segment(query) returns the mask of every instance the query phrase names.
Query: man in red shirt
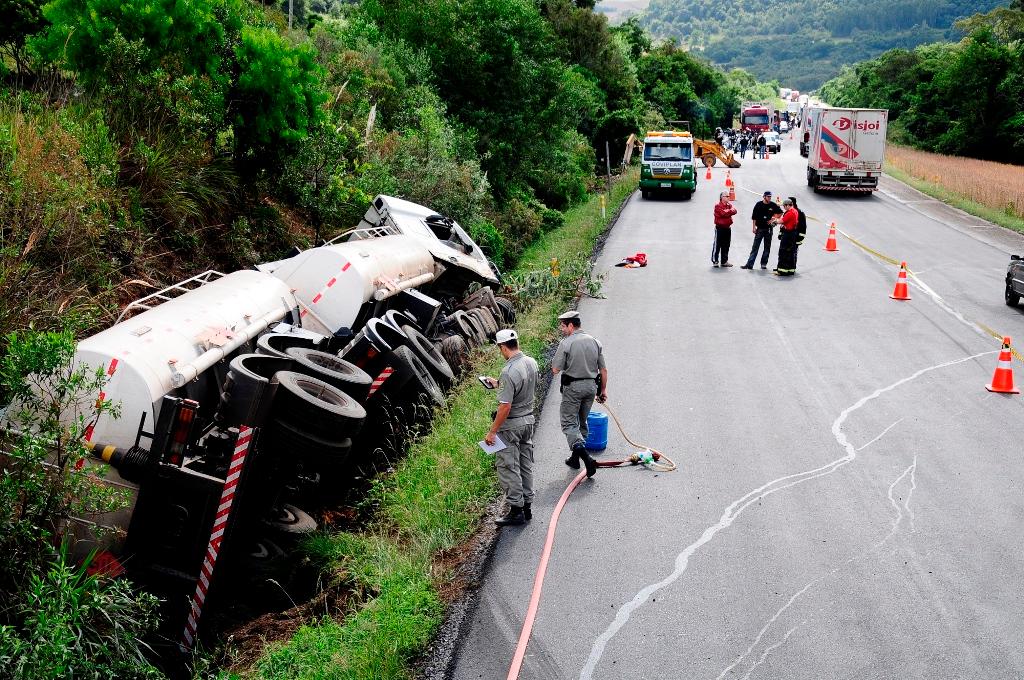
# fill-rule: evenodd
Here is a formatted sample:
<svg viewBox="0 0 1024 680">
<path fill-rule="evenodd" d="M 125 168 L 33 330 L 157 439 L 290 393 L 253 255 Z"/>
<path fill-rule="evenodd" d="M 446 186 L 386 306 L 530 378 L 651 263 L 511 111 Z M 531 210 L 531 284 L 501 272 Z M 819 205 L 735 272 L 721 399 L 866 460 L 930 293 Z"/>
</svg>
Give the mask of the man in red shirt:
<svg viewBox="0 0 1024 680">
<path fill-rule="evenodd" d="M 777 266 L 773 273 L 779 276 L 791 276 L 795 274 L 796 260 L 796 242 L 798 238 L 799 214 L 790 198 L 786 198 L 783 202 L 784 213 L 781 219 L 780 244 Z"/>
<path fill-rule="evenodd" d="M 730 267 L 734 266 L 728 261 L 729 248 L 731 240 L 731 232 L 732 218 L 738 211 L 730 204 L 727 192 L 721 192 L 719 201 L 714 208 L 715 239 L 712 254 L 712 265 L 717 268 L 721 262 L 721 267 Z"/>
</svg>

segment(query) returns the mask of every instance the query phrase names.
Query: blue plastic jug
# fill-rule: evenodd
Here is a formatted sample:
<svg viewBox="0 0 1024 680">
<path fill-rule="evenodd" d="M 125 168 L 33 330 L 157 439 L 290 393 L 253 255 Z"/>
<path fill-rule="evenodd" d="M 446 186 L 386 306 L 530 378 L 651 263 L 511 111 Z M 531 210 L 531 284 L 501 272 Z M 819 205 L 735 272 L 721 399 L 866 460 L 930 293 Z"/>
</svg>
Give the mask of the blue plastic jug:
<svg viewBox="0 0 1024 680">
<path fill-rule="evenodd" d="M 587 450 L 598 451 L 603 450 L 607 447 L 608 439 L 608 418 L 607 414 L 597 411 L 590 411 L 587 418 L 588 434 L 585 443 Z"/>
</svg>

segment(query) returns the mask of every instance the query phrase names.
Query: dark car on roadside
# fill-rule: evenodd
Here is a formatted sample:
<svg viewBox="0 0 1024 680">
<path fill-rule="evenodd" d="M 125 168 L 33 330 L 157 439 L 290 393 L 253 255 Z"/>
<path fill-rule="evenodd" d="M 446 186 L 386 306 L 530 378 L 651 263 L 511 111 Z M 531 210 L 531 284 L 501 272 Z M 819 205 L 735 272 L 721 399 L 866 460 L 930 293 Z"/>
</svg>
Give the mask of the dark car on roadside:
<svg viewBox="0 0 1024 680">
<path fill-rule="evenodd" d="M 1012 306 L 1016 306 L 1024 294 L 1024 258 L 1019 255 L 1011 255 L 1006 274 L 1004 299 L 1007 305 Z"/>
</svg>

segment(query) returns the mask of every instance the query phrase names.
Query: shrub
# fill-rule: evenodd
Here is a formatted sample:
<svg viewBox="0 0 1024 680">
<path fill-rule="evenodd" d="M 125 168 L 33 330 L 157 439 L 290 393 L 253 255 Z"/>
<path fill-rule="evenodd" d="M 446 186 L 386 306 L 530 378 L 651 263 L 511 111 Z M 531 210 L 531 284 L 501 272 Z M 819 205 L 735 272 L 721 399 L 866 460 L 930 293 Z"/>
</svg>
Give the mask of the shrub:
<svg viewBox="0 0 1024 680">
<path fill-rule="evenodd" d="M 495 219 L 495 225 L 502 235 L 505 245 L 505 263 L 510 264 L 516 261 L 528 245 L 534 241 L 542 232 L 542 221 L 540 216 L 537 212 L 527 201 L 520 198 L 513 198 L 507 203 L 502 211 Z"/>
<path fill-rule="evenodd" d="M 21 602 L 15 605 L 15 624 L 0 625 L 0 660 L 6 677 L 28 680 L 36 678 L 162 678 L 162 674 L 150 664 L 145 655 L 149 648 L 142 640 L 142 636 L 155 630 L 157 623 L 156 611 L 158 602 L 152 595 L 134 592 L 127 581 L 88 573 L 90 559 L 77 566 L 71 563 L 66 549 L 61 549 L 53 563 L 43 571 L 31 575 Z"/>
<path fill-rule="evenodd" d="M 135 222 L 120 208 L 120 196 L 106 185 L 105 168 L 111 157 L 101 150 L 99 122 L 93 126 L 94 151 L 89 152 L 99 164 L 91 171 L 77 136 L 81 130 L 68 131 L 53 113 L 36 113 L 34 103 L 0 103 L 0 222 L 4 227 L 4 237 L 0 245 L 0 329 L 22 328 L 33 322 L 40 328 L 54 328 L 60 311 L 70 306 L 99 317 L 118 303 L 111 289 L 118 271 L 134 260 L 144 241 Z"/>
<path fill-rule="evenodd" d="M 127 507 L 127 496 L 122 489 L 101 483 L 107 466 L 89 463 L 84 435 L 104 413 L 115 418 L 119 407 L 101 396 L 107 380 L 104 368 L 72 365 L 76 346 L 71 327 L 59 332 L 17 331 L 6 336 L 7 352 L 0 361 L 0 388 L 11 401 L 5 415 L 3 475 L 0 479 L 0 605 L 0 658 L 5 676 L 19 678 L 56 677 L 154 677 L 157 672 L 144 660 L 141 638 L 155 627 L 156 599 L 133 593 L 128 583 L 87 574 L 88 561 L 77 567 L 70 563 L 71 526 L 80 520 Z"/>
<path fill-rule="evenodd" d="M 150 223 L 166 230 L 173 235 L 173 231 L 190 231 L 194 234 L 197 227 L 218 223 L 227 213 L 232 206 L 239 184 L 230 157 L 212 152 L 208 144 L 191 142 L 177 138 L 170 134 L 160 134 L 150 143 L 138 138 L 124 159 L 121 178 L 123 182 L 137 189 L 137 200 Z"/>
</svg>

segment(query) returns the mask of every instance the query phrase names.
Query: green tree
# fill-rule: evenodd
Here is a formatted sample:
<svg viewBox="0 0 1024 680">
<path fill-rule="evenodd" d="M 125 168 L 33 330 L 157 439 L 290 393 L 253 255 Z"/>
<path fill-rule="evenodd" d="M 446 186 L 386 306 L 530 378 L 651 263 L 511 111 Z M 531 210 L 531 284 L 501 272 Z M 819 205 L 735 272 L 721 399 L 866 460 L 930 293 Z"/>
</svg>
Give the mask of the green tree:
<svg viewBox="0 0 1024 680">
<path fill-rule="evenodd" d="M 321 69 L 316 63 L 313 48 L 307 43 L 292 47 L 279 34 L 269 29 L 245 26 L 242 30 L 239 43 L 235 49 L 239 73 L 232 89 L 230 113 L 233 119 L 237 147 L 240 155 L 256 160 L 258 165 L 274 164 L 291 145 L 305 138 L 309 130 L 322 119 L 322 106 L 328 97 L 320 85 Z"/>
<path fill-rule="evenodd" d="M 26 41 L 33 35 L 40 31 L 46 24 L 42 10 L 45 0 L 0 0 L 0 63 L 4 55 L 9 56 L 15 63 L 17 71 L 20 73 L 27 69 L 27 56 L 25 52 Z"/>
<path fill-rule="evenodd" d="M 612 32 L 624 38 L 630 50 L 630 56 L 634 62 L 640 59 L 642 55 L 651 50 L 652 46 L 651 38 L 641 25 L 637 17 L 631 17 L 626 21 L 619 25 L 611 28 Z"/>
</svg>

